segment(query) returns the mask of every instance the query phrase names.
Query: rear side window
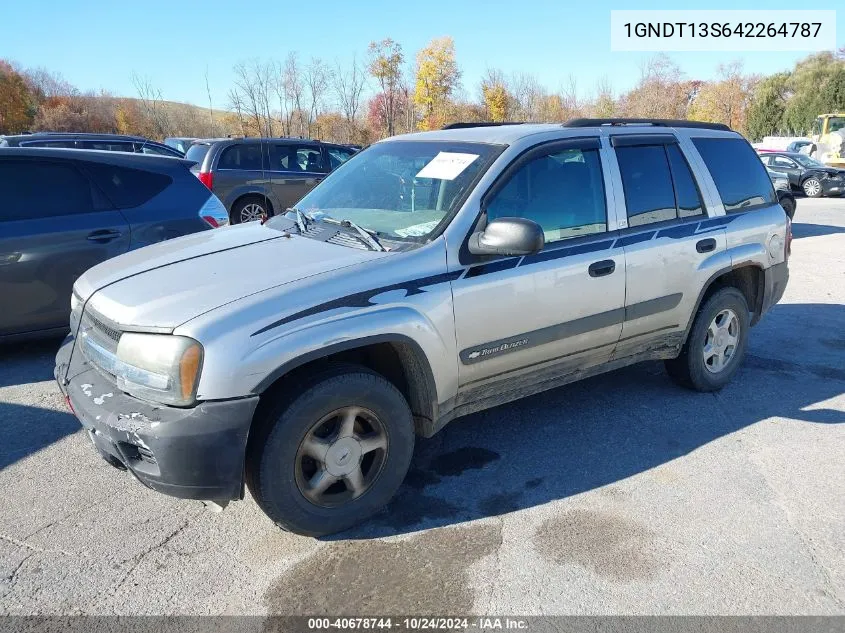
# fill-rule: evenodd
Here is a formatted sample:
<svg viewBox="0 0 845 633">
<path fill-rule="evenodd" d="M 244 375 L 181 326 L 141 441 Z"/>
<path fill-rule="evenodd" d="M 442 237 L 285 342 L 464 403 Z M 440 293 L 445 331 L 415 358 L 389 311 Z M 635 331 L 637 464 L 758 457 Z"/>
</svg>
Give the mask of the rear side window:
<svg viewBox="0 0 845 633">
<path fill-rule="evenodd" d="M 737 212 L 761 206 L 775 203 L 776 199 L 772 184 L 760 159 L 751 147 L 743 138 L 693 138 L 693 142 L 713 178 L 726 212 Z"/>
<path fill-rule="evenodd" d="M 218 163 L 218 169 L 263 170 L 265 167 L 262 160 L 262 146 L 256 143 L 233 145 L 225 148 Z"/>
<path fill-rule="evenodd" d="M 134 152 L 134 145 L 130 142 L 98 141 L 78 141 L 78 147 L 80 148 L 105 151 L 130 152 Z"/>
<path fill-rule="evenodd" d="M 669 158 L 676 198 L 678 214 L 681 218 L 697 216 L 704 213 L 703 203 L 699 191 L 687 162 L 678 145 L 673 144 L 665 146 Z"/>
<path fill-rule="evenodd" d="M 0 221 L 36 219 L 94 212 L 91 184 L 83 174 L 69 164 L 14 160 L 0 162 Z"/>
<path fill-rule="evenodd" d="M 331 170 L 335 169 L 351 157 L 355 153 L 351 150 L 341 149 L 342 148 L 329 147 L 327 151 L 329 158 L 330 164 L 329 166 Z"/>
<path fill-rule="evenodd" d="M 209 150 L 210 145 L 206 144 L 193 144 L 188 150 L 185 155 L 185 158 L 196 162 L 199 167 L 202 163 Z"/>
<path fill-rule="evenodd" d="M 617 147 L 616 151 L 623 184 L 629 226 L 633 227 L 675 219 L 676 215 L 675 198 L 667 156 L 663 145 L 650 145 L 646 146 Z"/>
<path fill-rule="evenodd" d="M 164 190 L 173 181 L 169 176 L 153 172 L 99 163 L 84 163 L 85 168 L 96 184 L 117 208 L 130 208 L 142 205 Z"/>
</svg>

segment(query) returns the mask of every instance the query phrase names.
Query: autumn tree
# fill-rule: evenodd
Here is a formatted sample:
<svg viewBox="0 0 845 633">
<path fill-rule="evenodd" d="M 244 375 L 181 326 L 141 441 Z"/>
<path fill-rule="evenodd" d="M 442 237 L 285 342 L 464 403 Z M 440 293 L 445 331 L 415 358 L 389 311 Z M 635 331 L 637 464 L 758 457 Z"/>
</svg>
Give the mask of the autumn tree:
<svg viewBox="0 0 845 633">
<path fill-rule="evenodd" d="M 514 106 L 514 98 L 508 89 L 507 80 L 501 71 L 494 69 L 488 69 L 481 81 L 480 87 L 481 99 L 485 109 L 484 118 L 489 121 L 498 122 L 510 120 Z"/>
<path fill-rule="evenodd" d="M 646 61 L 641 68 L 641 76 L 638 84 L 621 98 L 619 106 L 622 114 L 627 117 L 652 118 L 685 119 L 691 97 L 690 88 L 695 86 L 687 85 L 679 66 L 664 54 L 659 54 Z"/>
<path fill-rule="evenodd" d="M 752 100 L 754 87 L 757 81 L 755 77 L 744 75 L 742 62 L 736 61 L 731 63 L 718 65 L 719 80 L 706 82 L 696 89 L 696 93 L 689 108 L 689 115 L 691 119 L 722 123 L 742 133 L 747 133 L 747 114 Z"/>
<path fill-rule="evenodd" d="M 445 36 L 433 40 L 417 54 L 417 67 L 414 98 L 414 102 L 421 110 L 422 118 L 418 125 L 420 129 L 427 130 L 439 128 L 444 123 L 450 98 L 460 79 L 460 72 L 457 65 L 453 38 Z"/>
<path fill-rule="evenodd" d="M 402 79 L 402 66 L 404 62 L 404 57 L 401 45 L 390 38 L 387 38 L 379 42 L 371 42 L 368 49 L 369 59 L 368 69 L 370 73 L 376 80 L 379 86 L 382 98 L 381 102 L 384 113 L 387 135 L 392 136 L 395 132 L 395 125 L 397 110 L 397 105 Z"/>
<path fill-rule="evenodd" d="M 0 60 L 0 134 L 17 133 L 27 131 L 32 125 L 37 108 L 34 96 L 23 76 L 19 73 L 7 62 Z"/>
<path fill-rule="evenodd" d="M 597 81 L 596 88 L 595 98 L 588 108 L 590 116 L 597 118 L 613 118 L 616 114 L 617 106 L 610 80 L 605 76 Z"/>
</svg>

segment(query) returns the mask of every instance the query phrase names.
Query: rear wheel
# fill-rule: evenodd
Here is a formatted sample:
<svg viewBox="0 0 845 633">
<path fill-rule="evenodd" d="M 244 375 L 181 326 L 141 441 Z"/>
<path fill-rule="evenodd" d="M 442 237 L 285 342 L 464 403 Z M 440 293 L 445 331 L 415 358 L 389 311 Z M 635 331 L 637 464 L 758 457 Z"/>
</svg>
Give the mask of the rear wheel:
<svg viewBox="0 0 845 633">
<path fill-rule="evenodd" d="M 318 536 L 338 532 L 358 524 L 373 515 L 392 498 L 406 475 L 413 454 L 414 436 L 411 412 L 402 394 L 387 380 L 363 367 L 344 365 L 312 378 L 301 393 L 283 399 L 284 404 L 269 413 L 263 421 L 263 435 L 251 452 L 247 469 L 249 488 L 262 510 L 283 529 L 307 535 Z"/>
<path fill-rule="evenodd" d="M 821 183 L 816 177 L 810 177 L 802 185 L 802 189 L 807 196 L 813 198 L 817 198 L 822 196 L 823 190 Z"/>
<path fill-rule="evenodd" d="M 664 361 L 667 372 L 673 380 L 686 387 L 703 392 L 716 391 L 722 388 L 733 378 L 744 357 L 749 327 L 749 310 L 744 296 L 737 288 L 727 287 L 716 291 L 699 310 L 681 354 L 675 359 Z"/>
<path fill-rule="evenodd" d="M 240 199 L 233 205 L 230 219 L 232 224 L 236 224 L 261 220 L 267 217 L 272 209 L 268 201 L 262 196 L 247 196 Z"/>
</svg>

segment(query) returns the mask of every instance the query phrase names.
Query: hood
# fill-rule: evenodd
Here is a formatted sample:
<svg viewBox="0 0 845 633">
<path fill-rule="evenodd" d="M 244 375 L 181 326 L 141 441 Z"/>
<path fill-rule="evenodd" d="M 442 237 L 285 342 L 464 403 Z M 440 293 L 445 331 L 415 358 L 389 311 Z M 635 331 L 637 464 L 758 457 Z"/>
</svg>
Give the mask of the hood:
<svg viewBox="0 0 845 633">
<path fill-rule="evenodd" d="M 365 251 L 318 241 L 294 234 L 289 235 L 256 222 L 219 229 L 215 229 L 171 240 L 124 254 L 95 266 L 79 278 L 73 289 L 84 300 L 91 296 L 89 306 L 120 325 L 171 329 L 210 310 L 252 294 L 312 276 L 385 256 L 390 253 Z"/>
</svg>

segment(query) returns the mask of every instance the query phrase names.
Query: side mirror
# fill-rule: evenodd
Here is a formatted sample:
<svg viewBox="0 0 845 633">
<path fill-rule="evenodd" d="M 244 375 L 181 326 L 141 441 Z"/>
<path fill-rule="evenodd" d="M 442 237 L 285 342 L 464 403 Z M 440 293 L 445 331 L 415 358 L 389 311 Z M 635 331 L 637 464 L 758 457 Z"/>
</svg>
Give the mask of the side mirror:
<svg viewBox="0 0 845 633">
<path fill-rule="evenodd" d="M 500 255 L 511 256 L 532 254 L 541 251 L 545 242 L 543 230 L 538 224 L 525 218 L 507 217 L 491 221 L 484 230 L 471 235 L 468 242 L 468 251 L 475 255 Z"/>
</svg>

